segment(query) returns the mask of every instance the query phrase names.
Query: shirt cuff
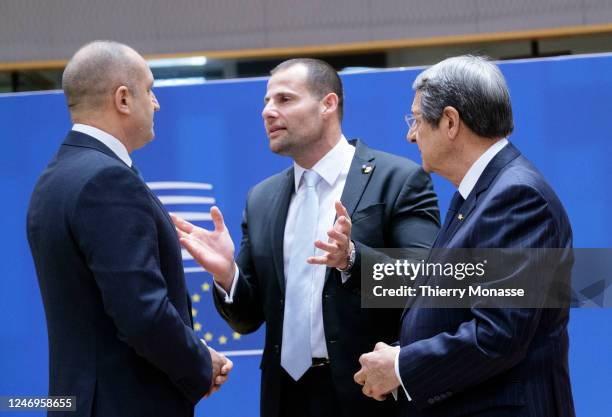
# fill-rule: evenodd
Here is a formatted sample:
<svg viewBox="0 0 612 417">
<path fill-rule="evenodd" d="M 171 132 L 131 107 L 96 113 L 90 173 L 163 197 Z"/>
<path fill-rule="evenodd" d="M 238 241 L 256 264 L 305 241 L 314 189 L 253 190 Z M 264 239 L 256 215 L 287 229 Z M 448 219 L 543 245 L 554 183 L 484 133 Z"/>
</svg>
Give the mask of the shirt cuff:
<svg viewBox="0 0 612 417">
<path fill-rule="evenodd" d="M 341 278 L 342 284 L 345 284 L 351 276 L 351 275 L 350 271 L 340 271 L 341 275 Z"/>
<path fill-rule="evenodd" d="M 237 265 L 235 265 L 235 272 L 229 294 L 225 290 L 222 286 L 220 286 L 217 282 L 213 280 L 215 286 L 219 294 L 223 297 L 226 304 L 232 304 L 236 286 L 239 276 L 239 269 Z"/>
<path fill-rule="evenodd" d="M 396 376 L 400 382 L 401 385 L 406 395 L 408 401 L 412 401 L 412 400 L 405 387 L 404 386 L 399 370 L 399 357 L 401 350 L 402 349 L 399 349 L 397 354 L 395 360 L 394 368 Z"/>
</svg>

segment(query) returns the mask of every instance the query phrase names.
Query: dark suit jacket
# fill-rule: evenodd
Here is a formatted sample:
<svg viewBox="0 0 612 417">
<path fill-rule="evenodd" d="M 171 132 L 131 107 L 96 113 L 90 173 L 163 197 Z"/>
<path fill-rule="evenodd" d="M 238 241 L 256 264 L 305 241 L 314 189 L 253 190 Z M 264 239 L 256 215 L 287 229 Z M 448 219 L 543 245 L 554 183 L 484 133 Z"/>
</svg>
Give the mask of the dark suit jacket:
<svg viewBox="0 0 612 417">
<path fill-rule="evenodd" d="M 184 279 L 180 246 L 172 223 L 162 205 L 138 175 L 117 158 L 113 152 L 95 138 L 72 131 L 35 185 L 27 217 L 28 238 L 35 263 L 47 320 L 49 341 L 49 395 L 76 395 L 77 412 L 66 412 L 66 416 L 188 416 L 193 414 L 193 406 L 209 389 L 211 382 L 211 360 L 209 352 L 198 339 L 192 329 L 190 302 Z"/>
<path fill-rule="evenodd" d="M 412 401 L 406 404 L 405 416 L 473 416 L 561 417 L 574 415 L 568 365 L 568 309 L 489 308 L 454 309 L 422 308 L 424 300 L 418 299 L 403 316 L 401 333 L 400 374 Z M 459 211 L 465 217 L 461 222 L 456 214 L 446 221 L 434 247 L 445 248 L 572 248 L 572 235 L 569 220 L 557 196 L 533 165 L 523 157 L 513 145 L 508 144 L 491 161 Z M 521 263 L 516 270 L 528 270 L 530 265 Z M 529 256 L 523 262 L 532 262 Z M 560 269 L 553 273 L 566 273 Z M 559 263 L 563 267 L 567 260 Z"/>
<path fill-rule="evenodd" d="M 357 141 L 356 150 L 341 199 L 352 218 L 352 239 L 356 244 L 357 260 L 346 283 L 342 285 L 340 272 L 328 268 L 323 293 L 323 314 L 324 328 L 335 388 L 345 416 L 392 415 L 396 409 L 394 401 L 379 403 L 364 396 L 359 385 L 353 381 L 353 376 L 360 368 L 358 359 L 361 354 L 372 350 L 377 341 L 393 342 L 396 338 L 401 311 L 389 309 L 371 310 L 361 309 L 360 257 L 374 248 L 391 247 L 431 247 L 439 226 L 439 212 L 430 177 L 411 161 L 371 149 Z M 220 313 L 237 332 L 246 333 L 256 331 L 265 321 L 266 327 L 265 347 L 261 363 L 262 375 L 261 416 L 272 417 L 278 416 L 281 374 L 280 358 L 283 322 L 285 281 L 283 265 L 283 244 L 284 230 L 290 199 L 294 191 L 294 173 L 290 168 L 257 184 L 249 194 L 244 215 L 242 240 L 237 262 L 240 272 L 233 304 L 224 304 L 215 290 L 215 302 Z M 362 169 L 365 164 L 373 169 L 368 173 Z"/>
</svg>

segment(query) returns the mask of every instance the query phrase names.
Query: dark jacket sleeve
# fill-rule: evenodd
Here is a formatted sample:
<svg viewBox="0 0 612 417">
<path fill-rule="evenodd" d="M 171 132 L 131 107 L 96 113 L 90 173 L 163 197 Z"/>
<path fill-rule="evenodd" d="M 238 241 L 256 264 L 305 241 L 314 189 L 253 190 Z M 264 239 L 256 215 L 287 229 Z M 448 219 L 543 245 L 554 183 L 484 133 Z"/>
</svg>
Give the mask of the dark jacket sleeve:
<svg viewBox="0 0 612 417">
<path fill-rule="evenodd" d="M 243 213 L 242 226 L 242 238 L 239 253 L 236 259 L 239 274 L 233 298 L 240 301 L 235 303 L 226 303 L 216 289 L 214 292 L 214 300 L 216 308 L 221 315 L 234 330 L 242 334 L 247 334 L 256 331 L 263 323 L 265 319 L 262 308 L 263 303 L 260 294 L 260 289 L 252 258 L 247 217 L 248 217 L 249 198 L 247 196 L 247 205 Z"/>
</svg>

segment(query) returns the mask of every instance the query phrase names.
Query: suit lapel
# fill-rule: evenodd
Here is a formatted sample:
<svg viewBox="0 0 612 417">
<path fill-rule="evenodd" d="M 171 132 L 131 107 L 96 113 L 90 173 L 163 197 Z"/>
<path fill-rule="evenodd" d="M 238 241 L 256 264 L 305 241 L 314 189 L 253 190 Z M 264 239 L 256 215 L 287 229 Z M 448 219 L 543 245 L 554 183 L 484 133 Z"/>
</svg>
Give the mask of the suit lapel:
<svg viewBox="0 0 612 417">
<path fill-rule="evenodd" d="M 357 206 L 375 169 L 375 157 L 367 146 L 359 140 L 349 142 L 356 147 L 355 154 L 353 158 L 342 194 L 341 201 L 346 208 L 351 218 Z"/>
<path fill-rule="evenodd" d="M 503 149 L 499 151 L 487 166 L 479 178 L 468 198 L 451 221 L 447 231 L 435 242 L 435 247 L 445 247 L 447 242 L 451 240 L 461 226 L 468 218 L 477 205 L 478 199 L 481 193 L 488 189 L 493 181 L 504 167 L 521 154 L 510 142 Z"/>
<path fill-rule="evenodd" d="M 286 171 L 278 192 L 271 205 L 270 210 L 272 220 L 271 235 L 272 252 L 274 264 L 276 270 L 276 274 L 281 292 L 284 296 L 285 288 L 284 263 L 284 231 L 290 202 L 295 188 L 294 177 L 294 170 L 291 168 Z"/>
<path fill-rule="evenodd" d="M 467 200 L 462 204 L 458 211 L 452 214 L 452 218 L 448 219 L 450 223 L 447 228 L 443 230 L 440 235 L 439 240 L 438 238 L 433 247 L 444 247 L 445 243 L 448 242 L 475 207 L 476 197 L 475 199 L 474 193 L 471 193 Z"/>
</svg>

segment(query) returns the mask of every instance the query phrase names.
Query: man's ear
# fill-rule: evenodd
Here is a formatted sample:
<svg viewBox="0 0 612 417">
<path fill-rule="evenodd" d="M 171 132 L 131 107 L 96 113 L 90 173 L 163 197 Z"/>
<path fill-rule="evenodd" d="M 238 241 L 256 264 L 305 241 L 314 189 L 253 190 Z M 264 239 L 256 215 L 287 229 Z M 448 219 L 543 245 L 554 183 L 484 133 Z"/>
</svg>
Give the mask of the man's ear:
<svg viewBox="0 0 612 417">
<path fill-rule="evenodd" d="M 458 136 L 460 129 L 460 117 L 458 112 L 453 106 L 448 106 L 443 109 L 442 120 L 443 126 L 446 130 L 449 139 L 454 140 Z"/>
<path fill-rule="evenodd" d="M 131 96 L 129 90 L 126 86 L 120 86 L 115 90 L 114 97 L 114 105 L 116 110 L 120 113 L 127 115 L 131 114 Z"/>
<path fill-rule="evenodd" d="M 328 93 L 321 101 L 321 112 L 322 116 L 327 117 L 337 112 L 339 97 L 334 93 Z"/>
</svg>

